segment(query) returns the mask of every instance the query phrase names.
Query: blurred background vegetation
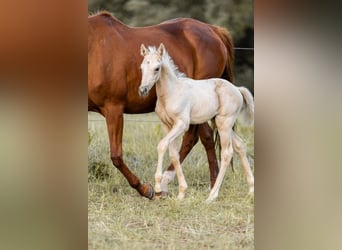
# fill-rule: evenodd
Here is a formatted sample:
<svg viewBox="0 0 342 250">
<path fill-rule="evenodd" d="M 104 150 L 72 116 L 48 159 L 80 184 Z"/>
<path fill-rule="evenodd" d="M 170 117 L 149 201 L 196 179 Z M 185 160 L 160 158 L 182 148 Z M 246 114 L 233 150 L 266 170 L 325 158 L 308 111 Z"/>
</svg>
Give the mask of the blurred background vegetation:
<svg viewBox="0 0 342 250">
<path fill-rule="evenodd" d="M 157 24 L 163 21 L 179 17 L 191 17 L 207 23 L 218 25 L 227 28 L 231 34 L 236 48 L 254 48 L 254 0 L 158 0 L 88 0 L 88 10 L 90 14 L 102 10 L 106 10 L 113 13 L 115 16 L 126 24 L 132 26 L 144 26 Z M 254 50 L 235 50 L 235 61 L 234 68 L 235 84 L 247 86 L 253 90 L 254 88 Z"/>
</svg>

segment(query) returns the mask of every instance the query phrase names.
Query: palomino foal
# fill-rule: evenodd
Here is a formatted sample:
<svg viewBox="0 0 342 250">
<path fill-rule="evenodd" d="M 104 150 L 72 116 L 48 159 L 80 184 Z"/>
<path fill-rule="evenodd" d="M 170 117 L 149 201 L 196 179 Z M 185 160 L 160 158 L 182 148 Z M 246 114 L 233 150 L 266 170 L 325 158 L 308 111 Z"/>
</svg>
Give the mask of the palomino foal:
<svg viewBox="0 0 342 250">
<path fill-rule="evenodd" d="M 178 199 L 183 199 L 187 188 L 187 184 L 182 169 L 179 159 L 179 155 L 175 139 L 181 135 L 188 129 L 190 124 L 200 124 L 212 119 L 215 123 L 220 137 L 221 147 L 221 166 L 214 186 L 211 190 L 207 202 L 212 201 L 217 198 L 227 167 L 231 160 L 233 153 L 233 148 L 238 153 L 247 176 L 247 181 L 249 185 L 249 192 L 254 193 L 254 178 L 247 159 L 245 146 L 242 141 L 235 133 L 232 128 L 241 112 L 246 123 L 252 123 L 254 118 L 254 104 L 252 95 L 245 87 L 237 87 L 225 80 L 217 78 L 202 80 L 194 80 L 179 72 L 162 43 L 157 50 L 154 46 L 147 49 L 142 43 L 141 48 L 141 55 L 145 57 L 141 65 L 142 75 L 142 80 L 139 90 L 139 95 L 146 96 L 153 86 L 156 85 L 157 102 L 155 111 L 161 120 L 164 128 L 167 134 L 159 143 L 157 148 L 158 152 L 158 158 L 157 169 L 155 175 L 155 189 L 156 195 L 167 191 L 167 185 L 161 185 L 162 179 L 168 177 L 162 175 L 162 167 L 164 154 L 169 145 L 169 149 L 170 159 L 175 168 L 179 184 L 179 188 Z"/>
</svg>

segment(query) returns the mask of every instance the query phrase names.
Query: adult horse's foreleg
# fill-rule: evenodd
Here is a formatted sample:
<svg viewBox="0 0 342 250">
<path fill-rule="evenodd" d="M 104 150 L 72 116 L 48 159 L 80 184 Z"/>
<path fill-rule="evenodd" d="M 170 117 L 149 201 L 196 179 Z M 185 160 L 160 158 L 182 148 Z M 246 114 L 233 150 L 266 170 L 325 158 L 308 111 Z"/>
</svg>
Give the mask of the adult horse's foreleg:
<svg viewBox="0 0 342 250">
<path fill-rule="evenodd" d="M 210 182 L 211 186 L 209 187 L 213 188 L 214 185 L 219 171 L 217 160 L 213 135 L 213 131 L 209 125 L 207 121 L 206 123 L 199 125 L 199 136 L 204 147 L 206 151 L 209 166 L 210 174 Z"/>
<path fill-rule="evenodd" d="M 111 157 L 111 159 L 114 165 L 125 177 L 131 186 L 139 192 L 139 194 L 150 199 L 154 198 L 154 191 L 152 187 L 149 183 L 142 184 L 138 178 L 132 173 L 126 165 L 123 160 L 122 149 L 123 123 L 123 107 L 112 107 L 106 110 L 105 115 L 109 137 Z"/>
<path fill-rule="evenodd" d="M 249 193 L 252 194 L 254 193 L 254 177 L 252 172 L 250 166 L 249 162 L 247 158 L 247 152 L 246 147 L 241 138 L 233 131 L 232 132 L 232 138 L 233 146 L 234 150 L 238 153 L 240 159 L 246 175 L 248 186 L 249 184 Z"/>
<path fill-rule="evenodd" d="M 199 129 L 198 125 L 190 125 L 189 129 L 186 132 L 183 137 L 181 147 L 179 153 L 179 159 L 180 163 L 182 163 L 188 154 L 197 142 L 198 142 L 199 138 Z M 162 178 L 161 185 L 162 195 L 166 197 L 168 190 L 168 185 L 174 178 L 176 174 L 175 169 L 172 163 L 171 164 L 164 173 Z"/>
</svg>

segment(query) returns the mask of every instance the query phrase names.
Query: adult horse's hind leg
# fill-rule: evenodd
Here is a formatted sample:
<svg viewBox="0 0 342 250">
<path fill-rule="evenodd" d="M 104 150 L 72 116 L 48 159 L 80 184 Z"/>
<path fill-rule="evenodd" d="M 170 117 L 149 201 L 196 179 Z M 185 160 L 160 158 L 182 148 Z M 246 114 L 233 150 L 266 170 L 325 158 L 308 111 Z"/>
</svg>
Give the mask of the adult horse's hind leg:
<svg viewBox="0 0 342 250">
<path fill-rule="evenodd" d="M 250 194 L 254 193 L 254 177 L 250 167 L 249 160 L 248 162 L 246 151 L 246 147 L 243 142 L 241 138 L 233 131 L 232 132 L 232 138 L 233 146 L 234 150 L 238 153 L 239 156 L 244 169 L 249 187 L 249 192 Z"/>
<path fill-rule="evenodd" d="M 209 165 L 210 175 L 210 186 L 212 189 L 214 185 L 219 171 L 216 154 L 215 147 L 215 145 L 213 137 L 213 131 L 209 125 L 207 121 L 206 123 L 199 125 L 199 135 L 202 143 L 205 148 Z"/>
<path fill-rule="evenodd" d="M 141 184 L 139 179 L 130 171 L 126 165 L 123 160 L 122 153 L 122 146 L 123 124 L 123 109 L 120 107 L 111 107 L 106 109 L 105 115 L 109 137 L 111 155 L 111 159 L 114 165 L 125 177 L 129 183 L 131 187 L 135 188 L 139 193 L 141 195 L 150 199 L 154 198 L 154 191 L 152 187 L 149 183 Z"/>
</svg>

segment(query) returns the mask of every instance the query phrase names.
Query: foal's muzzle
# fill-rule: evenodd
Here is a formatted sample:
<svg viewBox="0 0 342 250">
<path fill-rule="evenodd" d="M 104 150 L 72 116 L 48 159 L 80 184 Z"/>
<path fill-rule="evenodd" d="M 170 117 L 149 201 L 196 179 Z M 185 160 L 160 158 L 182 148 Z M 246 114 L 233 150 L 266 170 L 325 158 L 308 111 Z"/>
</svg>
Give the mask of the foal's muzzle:
<svg viewBox="0 0 342 250">
<path fill-rule="evenodd" d="M 139 95 L 142 96 L 147 96 L 149 90 L 148 87 L 144 86 L 141 86 L 139 89 Z"/>
</svg>

